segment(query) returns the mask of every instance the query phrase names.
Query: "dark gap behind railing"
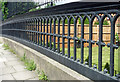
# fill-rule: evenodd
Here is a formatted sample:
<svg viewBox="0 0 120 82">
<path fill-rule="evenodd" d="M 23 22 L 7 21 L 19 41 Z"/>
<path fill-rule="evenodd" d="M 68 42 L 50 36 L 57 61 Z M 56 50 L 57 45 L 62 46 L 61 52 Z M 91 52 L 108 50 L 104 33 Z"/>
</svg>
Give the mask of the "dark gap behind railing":
<svg viewBox="0 0 120 82">
<path fill-rule="evenodd" d="M 22 13 L 30 12 L 30 10 L 35 9 L 33 10 L 37 10 L 40 9 L 38 10 L 43 9 L 40 7 L 46 8 L 50 7 L 55 6 L 56 3 L 63 1 L 64 0 L 58 1 L 60 0 L 45 0 L 41 2 L 33 2 L 35 1 L 31 2 L 7 2 L 6 7 L 7 9 L 8 7 L 8 13 L 7 18 L 13 17 L 15 15 L 24 14 Z M 39 9 L 37 9 L 37 8 L 38 8 Z"/>
</svg>

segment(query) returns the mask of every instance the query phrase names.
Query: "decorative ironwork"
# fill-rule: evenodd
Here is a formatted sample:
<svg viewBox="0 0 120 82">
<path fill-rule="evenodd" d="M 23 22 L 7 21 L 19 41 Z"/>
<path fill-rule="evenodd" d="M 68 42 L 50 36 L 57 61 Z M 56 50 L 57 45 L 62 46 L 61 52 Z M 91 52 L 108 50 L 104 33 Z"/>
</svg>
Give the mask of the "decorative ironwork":
<svg viewBox="0 0 120 82">
<path fill-rule="evenodd" d="M 65 6 L 65 10 L 59 10 L 62 8 L 57 7 L 53 7 L 50 9 L 41 10 L 41 11 L 33 13 L 27 15 L 27 14 L 22 15 L 23 17 L 22 19 L 21 16 L 8 20 L 4 21 L 2 25 L 3 34 L 9 36 L 15 37 L 37 45 L 37 46 L 41 46 L 42 48 L 46 49 L 46 53 L 47 52 L 53 51 L 50 53 L 61 55 L 64 61 L 58 59 L 58 63 L 59 62 L 69 67 L 74 70 L 79 72 L 88 77 L 94 80 L 106 79 L 108 80 L 112 79 L 116 80 L 117 79 L 113 77 L 114 75 L 114 50 L 118 48 L 114 41 L 115 41 L 115 23 L 117 19 L 120 15 L 119 4 L 117 3 L 105 3 L 108 5 L 103 6 L 103 3 L 100 3 L 95 6 L 91 7 L 94 4 L 92 3 L 87 5 L 87 8 L 84 8 L 84 6 L 79 7 L 74 5 L 79 5 L 82 3 L 72 3 Z M 101 77 L 102 66 L 102 49 L 104 45 L 108 45 L 109 48 L 110 46 L 110 76 L 105 75 L 106 72 L 102 73 L 102 75 Z M 111 27 L 111 35 L 110 42 L 109 44 L 105 44 L 102 37 L 103 35 L 103 22 L 106 17 L 107 17 L 110 19 Z M 97 67 L 95 64 L 94 67 L 96 69 L 92 69 L 92 45 L 96 43 L 97 44 L 99 48 L 98 55 L 98 71 L 97 69 L 96 71 Z M 93 20 L 96 18 L 96 16 L 99 22 L 99 42 L 93 41 L 93 33 L 92 35 L 93 29 L 92 31 Z M 84 22 L 87 17 L 89 21 L 89 39 L 87 40 L 84 39 Z M 84 43 L 85 43 L 88 42 L 89 44 L 89 60 L 87 63 L 84 62 Z M 79 41 L 81 42 L 81 53 L 78 54 L 81 56 L 81 58 L 79 61 L 76 54 L 76 42 Z M 80 19 L 81 25 L 81 38 L 78 38 L 77 35 L 77 23 L 78 19 Z M 70 41 L 73 40 L 74 42 L 74 53 L 73 58 L 70 52 Z M 72 38 L 70 35 L 71 27 L 71 23 L 72 19 L 74 22 L 74 35 Z M 65 54 L 65 39 L 67 39 L 68 49 L 67 47 L 68 54 Z M 65 21 L 67 20 L 68 29 L 67 36 L 65 34 Z M 60 49 L 60 39 L 62 39 L 62 52 Z M 62 24 L 62 34 L 61 36 L 60 28 L 61 28 L 60 24 Z M 60 56 L 49 56 L 56 60 L 55 58 Z M 88 73 L 84 72 L 83 73 L 80 69 L 88 71 Z M 70 8 L 72 7 L 71 4 L 73 4 L 73 8 L 78 7 L 75 9 Z M 90 67 L 86 67 L 86 66 L 89 61 L 89 66 Z M 99 75 L 100 77 L 95 77 L 95 75 Z M 67 12 L 66 10 L 67 8 L 68 10 Z M 64 62 L 67 61 L 68 63 Z M 78 67 L 81 66 L 81 68 Z M 104 75 L 105 78 L 103 78 Z M 96 10 L 99 9 L 101 10 Z M 94 70 L 95 72 L 92 71 Z M 102 13 L 102 17 L 101 15 Z M 113 15 L 114 13 L 114 17 Z"/>
</svg>

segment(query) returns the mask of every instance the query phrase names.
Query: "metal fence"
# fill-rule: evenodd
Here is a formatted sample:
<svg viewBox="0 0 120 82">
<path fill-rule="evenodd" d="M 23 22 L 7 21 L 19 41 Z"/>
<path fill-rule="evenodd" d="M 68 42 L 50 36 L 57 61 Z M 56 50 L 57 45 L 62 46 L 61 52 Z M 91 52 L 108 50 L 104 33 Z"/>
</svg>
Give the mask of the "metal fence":
<svg viewBox="0 0 120 82">
<path fill-rule="evenodd" d="M 29 9 L 36 7 L 35 3 L 33 2 L 8 2 L 6 6 L 8 9 L 8 13 L 7 18 L 11 17 L 18 14 L 22 14 L 29 11 Z"/>
<path fill-rule="evenodd" d="M 6 36 L 22 43 L 30 47 L 39 51 L 44 54 L 74 70 L 88 77 L 93 80 L 118 80 L 118 78 L 114 76 L 114 50 L 118 48 L 118 47 L 115 43 L 115 23 L 120 14 L 119 5 L 120 7 L 119 3 L 82 3 L 78 2 L 76 3 L 72 3 L 53 7 L 39 11 L 40 12 L 27 13 L 11 19 L 4 21 L 2 25 L 2 29 L 3 33 L 2 34 Z M 102 50 L 104 45 L 106 45 L 111 48 L 110 49 L 110 75 L 105 72 L 106 71 L 102 72 L 102 54 L 103 56 Z M 111 26 L 111 35 L 110 42 L 109 44 L 105 44 L 102 37 L 103 35 L 103 22 L 106 17 L 110 18 Z M 92 24 L 95 17 L 97 17 L 99 22 L 99 41 L 97 42 L 93 41 L 92 36 L 93 38 L 93 35 Z M 96 43 L 98 46 L 98 67 L 92 65 L 92 60 L 93 62 L 92 55 L 92 45 Z M 87 40 L 84 39 L 84 22 L 87 17 L 89 21 L 89 39 Z M 88 60 L 89 64 L 87 66 L 84 60 L 84 52 L 85 54 L 84 47 L 84 43 L 86 43 L 86 42 L 90 45 L 88 46 L 89 50 L 89 56 Z M 81 38 L 78 38 L 77 34 L 76 34 L 78 30 L 76 29 L 77 25 L 77 20 L 80 19 L 81 25 Z M 80 41 L 81 47 L 81 52 L 78 54 L 76 54 L 77 51 L 76 44 L 77 41 Z M 73 21 L 74 27 L 74 36 L 72 37 L 70 36 L 71 26 L 71 21 Z M 71 45 L 70 47 L 70 42 L 72 39 L 74 43 L 73 54 L 70 53 Z M 67 37 L 65 34 L 65 23 L 66 19 L 68 24 Z M 65 40 L 67 40 L 68 47 L 67 50 L 67 54 L 65 54 Z M 62 39 L 62 51 L 60 48 L 60 39 Z M 62 32 L 60 32 L 60 27 L 61 29 L 60 24 L 62 24 Z M 80 56 L 80 59 L 78 59 L 78 55 Z"/>
<path fill-rule="evenodd" d="M 29 12 L 29 10 L 37 8 L 37 7 L 41 8 L 44 7 L 42 8 L 47 8 L 53 6 L 55 6 L 56 3 L 63 1 L 64 0 L 41 0 L 40 2 L 36 1 L 38 2 L 8 2 L 6 6 L 8 9 L 8 13 L 7 18 L 9 18 L 15 15 L 22 14 L 28 12 Z"/>
</svg>

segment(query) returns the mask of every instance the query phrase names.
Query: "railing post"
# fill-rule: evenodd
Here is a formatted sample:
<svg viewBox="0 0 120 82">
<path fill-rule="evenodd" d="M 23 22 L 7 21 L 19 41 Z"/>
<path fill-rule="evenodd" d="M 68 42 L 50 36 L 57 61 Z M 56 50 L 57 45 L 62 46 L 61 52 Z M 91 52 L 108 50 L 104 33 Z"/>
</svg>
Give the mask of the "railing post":
<svg viewBox="0 0 120 82">
<path fill-rule="evenodd" d="M 45 30 L 47 30 L 46 39 L 46 46 L 48 49 L 48 27 L 49 19 L 47 17 L 47 24 L 46 25 L 47 29 Z"/>
<path fill-rule="evenodd" d="M 70 58 L 70 38 L 68 38 L 68 58 Z M 68 21 L 68 37 L 70 37 L 70 18 Z"/>
<path fill-rule="evenodd" d="M 50 49 L 52 49 L 52 34 L 51 36 L 52 32 L 52 17 L 50 20 Z"/>
<path fill-rule="evenodd" d="M 102 22 L 99 18 L 99 45 L 98 43 L 99 48 L 98 59 L 98 70 L 101 71 L 102 71 L 102 45 L 100 44 L 102 41 L 102 33 L 103 29 L 102 24 Z"/>
<path fill-rule="evenodd" d="M 38 46 L 39 44 L 39 34 L 40 36 L 39 31 L 39 22 L 40 22 L 38 18 Z"/>
<path fill-rule="evenodd" d="M 113 18 L 111 18 L 111 35 L 110 48 L 110 76 L 114 76 L 114 46 L 113 48 L 115 37 L 115 24 Z"/>
<path fill-rule="evenodd" d="M 65 18 L 63 18 L 62 23 L 63 21 L 62 26 L 62 55 L 65 55 L 65 45 L 64 47 L 65 40 L 64 42 L 65 30 L 64 26 L 65 24 Z"/>
<path fill-rule="evenodd" d="M 82 18 L 81 21 L 81 62 L 83 65 L 84 61 L 84 40 L 83 42 L 84 36 L 84 22 Z"/>
<path fill-rule="evenodd" d="M 43 33 L 45 33 L 45 19 L 44 17 L 43 24 Z M 43 46 L 45 46 L 45 34 L 43 34 Z"/>
<path fill-rule="evenodd" d="M 53 49 L 55 52 L 56 48 L 56 35 L 55 37 L 56 31 L 56 18 L 54 18 L 54 35 L 53 36 L 54 44 L 53 48 L 54 47 Z"/>
<path fill-rule="evenodd" d="M 41 33 L 40 40 L 41 38 L 40 42 L 41 47 L 42 45 L 42 17 L 41 19 Z"/>
<path fill-rule="evenodd" d="M 77 21 L 74 17 L 74 62 L 76 59 L 76 22 L 77 24 L 76 20 Z"/>
<path fill-rule="evenodd" d="M 58 35 L 61 35 L 60 34 L 60 20 L 62 19 L 58 18 Z M 58 53 L 60 53 L 60 37 L 58 36 Z"/>
<path fill-rule="evenodd" d="M 53 6 L 53 0 L 51 0 L 51 6 Z"/>
<path fill-rule="evenodd" d="M 92 41 L 91 43 L 92 39 L 92 20 L 89 19 L 89 67 L 92 67 Z"/>
</svg>

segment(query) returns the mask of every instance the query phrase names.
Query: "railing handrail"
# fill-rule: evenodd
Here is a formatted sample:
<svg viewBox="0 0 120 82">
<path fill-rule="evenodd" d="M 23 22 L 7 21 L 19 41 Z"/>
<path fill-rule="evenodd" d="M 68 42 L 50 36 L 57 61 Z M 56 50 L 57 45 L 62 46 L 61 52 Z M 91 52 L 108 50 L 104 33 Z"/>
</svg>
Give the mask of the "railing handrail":
<svg viewBox="0 0 120 82">
<path fill-rule="evenodd" d="M 112 9 L 118 8 L 119 9 L 120 4 L 115 2 L 113 3 L 108 3 L 105 5 L 104 6 L 105 2 L 98 3 L 94 2 L 91 2 L 91 4 L 88 3 L 88 6 L 87 4 L 83 5 L 79 5 L 80 3 L 83 4 L 87 2 L 81 2 L 83 3 L 79 2 L 74 2 L 72 3 L 68 3 L 64 5 L 65 4 L 61 5 L 55 6 L 47 8 L 48 9 L 43 9 L 31 12 L 23 13 L 25 14 L 16 15 L 13 17 L 9 18 L 6 20 L 4 21 L 8 21 L 16 19 L 20 19 L 22 17 L 24 17 L 22 18 L 29 16 L 27 17 L 32 16 L 34 17 L 37 16 L 35 17 L 39 16 L 43 16 L 49 14 L 49 15 L 60 14 L 78 12 L 84 12 L 91 11 L 104 10 L 102 9 L 107 10 L 109 9 L 107 8 Z M 86 6 L 87 6 L 87 8 L 83 8 Z M 64 10 L 61 9 L 65 8 L 64 9 Z M 72 8 L 70 7 L 73 6 Z M 19 16 L 20 18 L 18 18 Z"/>
</svg>

